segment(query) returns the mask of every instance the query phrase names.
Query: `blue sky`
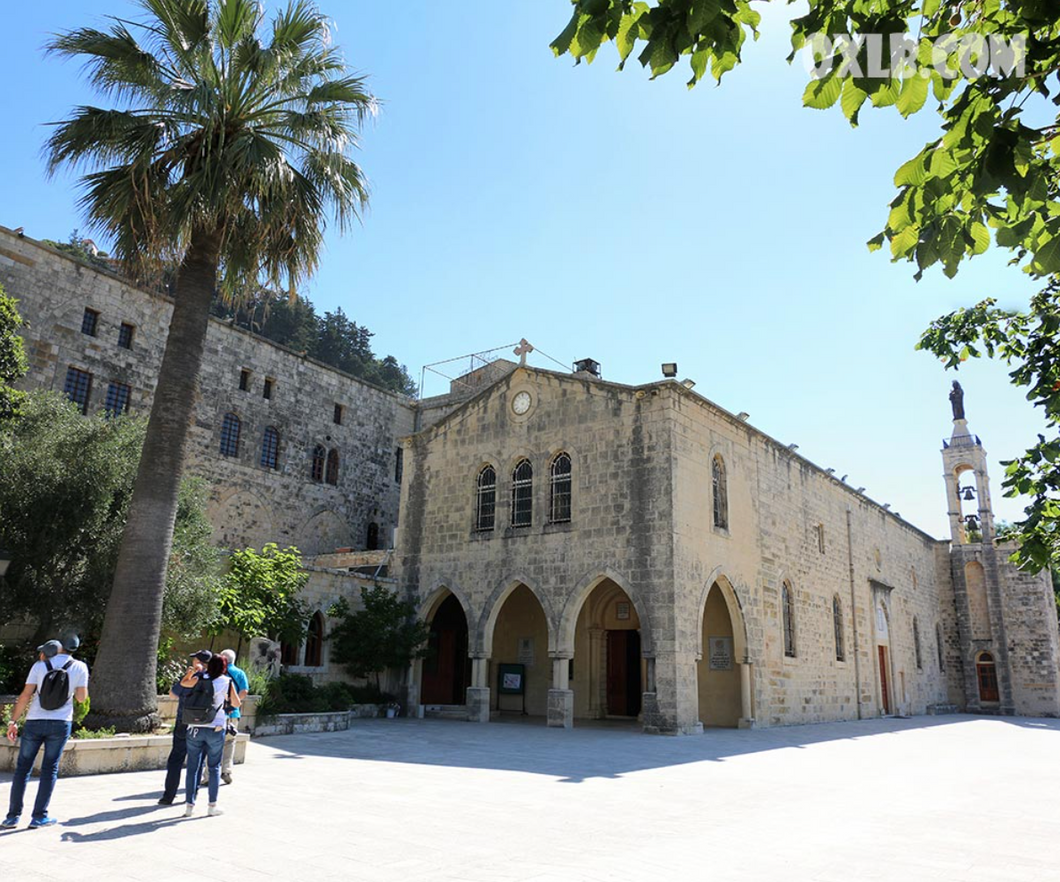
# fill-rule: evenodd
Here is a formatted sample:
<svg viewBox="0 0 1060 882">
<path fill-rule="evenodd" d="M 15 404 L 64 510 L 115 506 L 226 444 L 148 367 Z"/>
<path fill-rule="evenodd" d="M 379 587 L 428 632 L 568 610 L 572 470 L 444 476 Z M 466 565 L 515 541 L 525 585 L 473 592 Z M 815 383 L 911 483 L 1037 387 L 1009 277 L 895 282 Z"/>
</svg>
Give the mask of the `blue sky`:
<svg viewBox="0 0 1060 882">
<path fill-rule="evenodd" d="M 307 291 L 320 310 L 338 306 L 374 331 L 376 352 L 395 354 L 419 380 L 421 365 L 525 338 L 564 364 L 586 356 L 599 360 L 609 380 L 633 384 L 658 379 L 660 362 L 675 360 L 701 393 L 731 411 L 750 411 L 750 422 L 827 467 L 939 537 L 947 532 L 939 446 L 951 427 L 947 394 L 952 375 L 913 345 L 932 317 L 990 295 L 1021 306 L 1036 288 L 998 252 L 974 260 L 952 282 L 933 269 L 917 284 L 910 267 L 866 250 L 865 242 L 884 226 L 894 170 L 936 134 L 936 116 L 904 121 L 893 111 L 862 110 L 862 125 L 853 131 L 839 114 L 801 108 L 806 73 L 799 63 L 788 67 L 786 9 L 768 15 L 762 37 L 718 89 L 706 82 L 689 92 L 683 68 L 653 82 L 636 64 L 617 74 L 611 47 L 589 66 L 554 58 L 547 46 L 570 14 L 567 0 L 381 3 L 362 0 L 319 0 L 352 67 L 368 75 L 383 111 L 366 129 L 359 158 L 372 184 L 372 204 L 362 226 L 344 237 L 330 232 L 321 270 Z M 96 102 L 74 64 L 44 58 L 41 48 L 49 33 L 130 12 L 131 4 L 117 0 L 56 0 L 22 7 L 5 21 L 3 132 L 0 142 L 0 223 L 39 238 L 64 238 L 80 223 L 75 177 L 45 178 L 40 152 L 48 121 L 61 119 L 73 104 Z M 1014 519 L 1023 506 L 1000 497 L 1000 460 L 1019 452 L 1043 424 L 1000 365 L 986 362 L 961 368 L 969 421 L 990 452 L 997 514 Z M 438 378 L 425 391 L 442 391 Z"/>
</svg>

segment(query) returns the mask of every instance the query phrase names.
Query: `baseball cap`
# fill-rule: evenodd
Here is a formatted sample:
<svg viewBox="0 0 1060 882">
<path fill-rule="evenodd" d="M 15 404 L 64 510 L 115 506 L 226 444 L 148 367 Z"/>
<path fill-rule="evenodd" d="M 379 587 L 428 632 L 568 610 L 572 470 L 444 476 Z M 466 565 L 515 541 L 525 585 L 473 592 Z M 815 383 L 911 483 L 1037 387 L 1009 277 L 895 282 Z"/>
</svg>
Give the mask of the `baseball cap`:
<svg viewBox="0 0 1060 882">
<path fill-rule="evenodd" d="M 213 656 L 212 652 L 204 649 L 191 654 L 188 658 L 194 658 L 204 663 L 208 663 Z"/>
<path fill-rule="evenodd" d="M 80 639 L 77 634 L 71 632 L 62 637 L 62 647 L 68 652 L 74 652 L 80 647 Z"/>
<path fill-rule="evenodd" d="M 44 654 L 46 658 L 53 658 L 63 650 L 62 644 L 57 640 L 50 640 L 37 647 L 37 651 Z"/>
</svg>

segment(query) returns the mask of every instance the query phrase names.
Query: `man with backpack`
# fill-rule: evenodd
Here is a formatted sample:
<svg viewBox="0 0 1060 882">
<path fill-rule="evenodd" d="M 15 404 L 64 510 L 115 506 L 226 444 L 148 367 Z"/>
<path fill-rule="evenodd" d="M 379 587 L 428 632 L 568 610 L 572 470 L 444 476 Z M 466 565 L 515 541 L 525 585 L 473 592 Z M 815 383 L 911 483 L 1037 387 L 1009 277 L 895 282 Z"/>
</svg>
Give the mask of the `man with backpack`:
<svg viewBox="0 0 1060 882">
<path fill-rule="evenodd" d="M 187 755 L 187 725 L 183 718 L 184 700 L 192 691 L 191 687 L 183 686 L 179 680 L 171 688 L 170 694 L 178 699 L 175 722 L 173 730 L 171 751 L 167 761 L 167 772 L 163 795 L 158 801 L 158 805 L 172 805 L 175 799 Z M 209 650 L 199 650 L 189 656 L 194 670 L 203 671 L 213 655 Z"/>
<path fill-rule="evenodd" d="M 88 699 L 89 672 L 86 664 L 71 657 L 81 641 L 71 634 L 62 641 L 50 640 L 38 648 L 39 658 L 28 674 L 25 687 L 17 700 L 7 730 L 7 739 L 13 743 L 21 735 L 20 749 L 12 783 L 7 817 L 0 823 L 0 828 L 10 829 L 17 826 L 22 812 L 24 794 L 38 752 L 43 747 L 44 753 L 38 790 L 29 827 L 33 829 L 51 826 L 57 822 L 48 815 L 48 807 L 57 777 L 60 759 L 66 742 L 70 737 L 74 713 L 73 700 L 83 703 Z M 26 720 L 20 732 L 18 721 L 28 706 Z"/>
</svg>

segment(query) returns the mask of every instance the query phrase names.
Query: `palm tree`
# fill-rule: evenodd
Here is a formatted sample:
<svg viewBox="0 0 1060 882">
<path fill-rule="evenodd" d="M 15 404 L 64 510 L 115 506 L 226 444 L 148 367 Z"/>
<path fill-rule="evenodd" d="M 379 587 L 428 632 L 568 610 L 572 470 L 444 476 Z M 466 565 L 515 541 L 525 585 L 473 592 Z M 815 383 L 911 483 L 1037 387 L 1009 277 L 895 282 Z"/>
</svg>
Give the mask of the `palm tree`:
<svg viewBox="0 0 1060 882">
<path fill-rule="evenodd" d="M 253 0 L 140 0 L 142 21 L 110 18 L 106 30 L 83 28 L 60 34 L 48 43 L 49 52 L 83 59 L 91 82 L 119 108 L 78 107 L 56 127 L 45 148 L 50 172 L 67 165 L 86 168 L 82 205 L 92 225 L 112 241 L 128 272 L 142 279 L 158 276 L 164 266 L 178 266 L 172 289 L 174 308 L 92 681 L 94 722 L 142 732 L 157 723 L 155 673 L 163 590 L 190 424 L 199 391 L 200 372 L 212 298 L 269 284 L 291 288 L 315 269 L 328 216 L 334 216 L 344 230 L 367 204 L 367 182 L 351 156 L 361 124 L 377 107 L 362 78 L 350 74 L 338 49 L 331 44 L 328 22 L 312 3 L 294 0 L 266 26 L 263 8 Z"/>
</svg>

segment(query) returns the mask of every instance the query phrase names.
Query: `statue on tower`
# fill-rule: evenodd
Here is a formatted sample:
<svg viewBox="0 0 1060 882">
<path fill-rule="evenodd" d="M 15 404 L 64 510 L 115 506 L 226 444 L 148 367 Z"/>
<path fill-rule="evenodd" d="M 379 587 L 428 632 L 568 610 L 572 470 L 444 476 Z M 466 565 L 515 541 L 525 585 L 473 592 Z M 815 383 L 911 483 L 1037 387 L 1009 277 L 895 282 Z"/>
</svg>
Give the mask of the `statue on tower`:
<svg viewBox="0 0 1060 882">
<path fill-rule="evenodd" d="M 952 384 L 952 389 L 949 394 L 949 398 L 952 407 L 954 420 L 965 420 L 965 414 L 963 400 L 964 395 L 963 390 L 959 382 L 955 380 Z"/>
</svg>

